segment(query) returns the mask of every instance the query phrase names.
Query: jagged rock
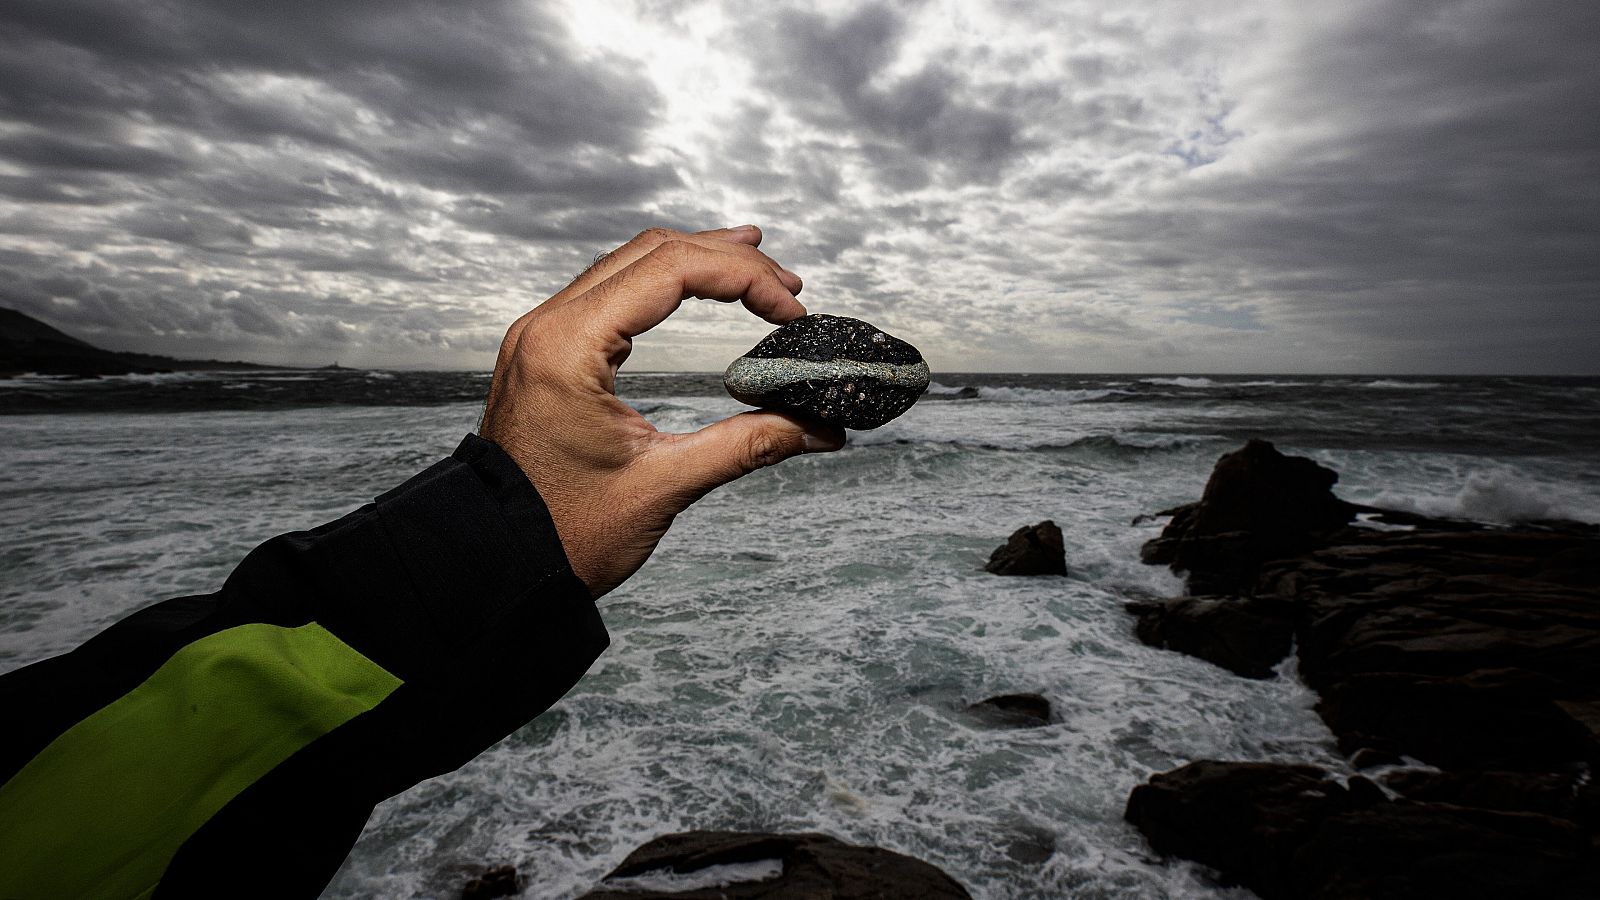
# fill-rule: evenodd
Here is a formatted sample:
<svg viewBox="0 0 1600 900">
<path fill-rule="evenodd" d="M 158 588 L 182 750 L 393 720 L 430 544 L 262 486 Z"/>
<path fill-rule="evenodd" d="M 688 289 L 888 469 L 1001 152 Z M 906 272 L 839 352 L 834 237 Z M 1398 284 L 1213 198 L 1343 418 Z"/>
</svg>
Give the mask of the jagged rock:
<svg viewBox="0 0 1600 900">
<path fill-rule="evenodd" d="M 1246 885 L 1266 900 L 1408 900 L 1421 897 L 1479 898 L 1536 897 L 1572 900 L 1600 895 L 1600 857 L 1586 832 L 1570 819 L 1531 812 L 1513 812 L 1405 799 L 1391 801 L 1370 781 L 1346 789 L 1315 767 L 1273 764 L 1200 762 L 1154 777 L 1131 794 L 1126 815 L 1159 852 L 1195 860 L 1219 870 L 1225 879 Z"/>
<path fill-rule="evenodd" d="M 1382 751 L 1369 747 L 1363 747 L 1350 754 L 1350 763 L 1353 768 L 1361 770 L 1400 765 L 1404 763 L 1404 758 L 1396 754 Z"/>
<path fill-rule="evenodd" d="M 460 900 L 490 900 L 494 898 L 514 895 L 520 892 L 522 884 L 515 867 L 511 865 L 501 865 L 487 869 L 482 875 L 468 881 L 463 887 Z"/>
<path fill-rule="evenodd" d="M 1385 785 L 1409 800 L 1440 803 L 1510 812 L 1527 812 L 1567 819 L 1592 831 L 1600 831 L 1600 785 L 1577 773 L 1484 771 L 1441 772 L 1413 769 L 1401 769 L 1389 773 L 1383 780 Z"/>
<path fill-rule="evenodd" d="M 1160 537 L 1146 544 L 1141 554 L 1146 563 L 1170 565 L 1175 571 L 1188 573 L 1192 593 L 1230 593 L 1246 588 L 1261 562 L 1298 553 L 1316 545 L 1322 537 L 1349 524 L 1360 508 L 1337 498 L 1331 491 L 1338 474 L 1306 458 L 1285 456 L 1269 442 L 1251 439 L 1244 447 L 1219 458 L 1199 502 L 1172 510 L 1173 518 Z"/>
<path fill-rule="evenodd" d="M 1009 537 L 1006 543 L 995 550 L 984 568 L 989 572 L 1000 575 L 1067 575 L 1064 553 L 1064 540 L 1060 528 L 1050 519 L 1034 525 L 1020 528 Z"/>
<path fill-rule="evenodd" d="M 926 362 L 913 346 L 855 318 L 816 314 L 794 320 L 766 336 L 753 349 L 733 362 L 724 373 L 724 386 L 733 398 L 757 407 L 787 410 L 851 429 L 875 429 L 907 411 L 928 388 L 930 375 Z"/>
<path fill-rule="evenodd" d="M 1052 713 L 1050 701 L 1039 694 L 1024 693 L 995 696 L 970 705 L 966 709 L 987 723 L 1007 727 L 1036 727 L 1049 724 Z"/>
<path fill-rule="evenodd" d="M 1214 866 L 1268 898 L 1600 897 L 1600 790 L 1572 777 L 1600 763 L 1600 530 L 1580 523 L 1540 523 L 1501 528 L 1342 504 L 1327 491 L 1334 474 L 1301 460 L 1296 514 L 1268 501 L 1207 518 L 1223 484 L 1250 481 L 1220 463 L 1201 503 L 1177 509 L 1162 538 L 1145 545 L 1143 556 L 1188 572 L 1190 591 L 1222 585 L 1237 598 L 1192 597 L 1133 605 L 1142 639 L 1207 658 L 1248 674 L 1283 638 L 1251 634 L 1251 613 L 1292 629 L 1300 676 L 1320 695 L 1317 709 L 1358 767 L 1398 763 L 1404 755 L 1454 772 L 1389 771 L 1384 784 L 1403 798 L 1391 803 L 1377 783 L 1353 777 L 1348 790 L 1322 783 L 1314 769 L 1206 762 L 1155 777 L 1131 795 L 1128 814 L 1157 848 Z M 1345 526 L 1339 519 L 1352 511 L 1412 530 L 1384 531 Z M 1229 458 L 1272 456 L 1254 443 Z M 1254 657 L 1250 637 L 1269 647 Z M 1275 461 L 1256 468 L 1290 471 Z"/>
<path fill-rule="evenodd" d="M 1294 626 L 1292 611 L 1282 605 L 1266 601 L 1202 597 L 1182 597 L 1163 601 L 1127 603 L 1126 609 L 1138 617 L 1136 632 L 1140 640 L 1148 645 L 1179 651 L 1211 662 L 1245 677 L 1262 679 L 1273 677 L 1275 668 L 1289 653 L 1293 644 Z"/>
<path fill-rule="evenodd" d="M 822 834 L 776 834 L 698 831 L 658 837 L 633 852 L 597 888 L 579 900 L 870 900 L 971 900 L 967 891 L 942 871 L 928 863 L 880 848 L 852 845 Z M 758 863 L 771 860 L 781 862 L 781 874 L 761 880 L 736 882 L 687 890 L 633 890 L 606 885 L 610 882 L 663 871 L 683 875 L 705 872 L 719 866 Z"/>
</svg>

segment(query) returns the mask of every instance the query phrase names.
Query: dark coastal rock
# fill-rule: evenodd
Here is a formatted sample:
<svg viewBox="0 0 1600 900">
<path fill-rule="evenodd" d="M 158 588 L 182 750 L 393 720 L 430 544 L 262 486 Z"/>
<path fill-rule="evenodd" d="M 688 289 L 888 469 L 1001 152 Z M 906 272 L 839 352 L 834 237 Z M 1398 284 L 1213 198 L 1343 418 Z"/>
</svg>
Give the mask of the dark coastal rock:
<svg viewBox="0 0 1600 900">
<path fill-rule="evenodd" d="M 914 347 L 859 319 L 818 314 L 799 318 L 777 329 L 729 366 L 724 375 L 725 389 L 737 400 L 754 406 L 790 411 L 851 429 L 874 429 L 906 412 L 927 389 L 930 375 L 926 362 Z"/>
<path fill-rule="evenodd" d="M 479 876 L 468 881 L 463 887 L 460 900 L 488 900 L 499 897 L 512 896 L 520 892 L 522 884 L 515 867 L 511 865 L 500 865 L 489 869 Z"/>
<path fill-rule="evenodd" d="M 1064 554 L 1064 540 L 1060 528 L 1050 519 L 1034 525 L 1021 527 L 1009 537 L 1006 543 L 995 550 L 984 567 L 986 571 L 1000 575 L 1067 575 Z"/>
<path fill-rule="evenodd" d="M 1259 565 L 1266 560 L 1297 554 L 1316 545 L 1320 539 L 1350 522 L 1361 509 L 1332 495 L 1338 474 L 1305 458 L 1284 456 L 1269 441 L 1251 440 L 1242 448 L 1219 458 L 1199 502 L 1171 510 L 1173 517 L 1160 537 L 1147 543 L 1141 553 L 1146 563 L 1170 565 L 1174 570 L 1188 574 L 1191 593 L 1228 593 L 1247 587 Z"/>
<path fill-rule="evenodd" d="M 1384 779 L 1385 786 L 1410 800 L 1513 812 L 1530 812 L 1569 820 L 1592 831 L 1600 830 L 1600 785 L 1576 773 L 1541 773 L 1490 771 L 1441 772 L 1412 769 L 1390 772 Z"/>
<path fill-rule="evenodd" d="M 1005 727 L 1035 727 L 1050 724 L 1052 711 L 1050 702 L 1041 695 L 1028 693 L 995 696 L 967 706 L 968 711 L 987 723 Z"/>
<path fill-rule="evenodd" d="M 1570 818 L 1523 810 L 1511 811 L 1403 798 L 1391 801 L 1376 786 L 1358 777 L 1348 789 L 1315 767 L 1256 763 L 1223 763 L 1206 761 L 1154 776 L 1131 794 L 1126 815 L 1159 852 L 1193 859 L 1218 870 L 1226 880 L 1243 884 L 1267 899 L 1312 898 L 1319 900 L 1393 900 L 1422 897 L 1481 898 L 1526 897 L 1575 899 L 1600 895 L 1600 858 L 1586 831 Z"/>
<path fill-rule="evenodd" d="M 1147 645 L 1179 651 L 1211 662 L 1245 677 L 1262 679 L 1274 677 L 1276 667 L 1289 653 L 1293 644 L 1295 624 L 1291 610 L 1280 604 L 1265 600 L 1204 597 L 1182 597 L 1162 601 L 1129 603 L 1126 608 L 1138 617 L 1135 633 Z"/>
<path fill-rule="evenodd" d="M 1261 441 L 1222 457 L 1199 504 L 1178 508 L 1162 539 L 1146 544 L 1146 555 L 1187 569 L 1190 586 L 1226 583 L 1237 597 L 1201 596 L 1132 604 L 1141 640 L 1210 660 L 1240 674 L 1262 678 L 1294 641 L 1300 674 L 1322 697 L 1317 708 L 1348 754 L 1363 749 L 1449 767 L 1537 770 L 1573 763 L 1600 763 L 1600 535 L 1593 527 L 1571 522 L 1492 527 L 1344 504 L 1328 490 L 1338 476 L 1310 462 L 1283 457 Z M 1342 525 L 1352 509 L 1412 530 L 1376 530 Z M 1296 502 L 1242 499 L 1249 486 Z"/>
<path fill-rule="evenodd" d="M 971 900 L 968 892 L 936 866 L 881 848 L 853 845 L 822 834 L 779 834 L 699 831 L 658 837 L 631 853 L 597 888 L 579 900 L 869 900 Z M 660 872 L 686 875 L 728 865 L 769 861 L 781 862 L 781 874 L 764 880 L 735 882 L 711 887 L 672 892 L 608 887 L 606 882 Z"/>
<path fill-rule="evenodd" d="M 1394 753 L 1382 751 L 1369 747 L 1361 747 L 1350 754 L 1350 764 L 1354 769 L 1365 770 L 1403 764 L 1404 758 Z"/>
<path fill-rule="evenodd" d="M 1218 870 L 1230 881 L 1242 883 L 1268 898 L 1290 896 L 1294 850 L 1308 843 L 1325 818 L 1352 805 L 1345 789 L 1318 767 L 1278 764 L 1199 761 L 1167 773 L 1156 774 L 1146 783 L 1133 788 L 1124 817 L 1143 833 L 1157 853 L 1194 860 Z"/>
<path fill-rule="evenodd" d="M 1178 509 L 1162 538 L 1145 545 L 1145 558 L 1187 571 L 1190 590 L 1226 585 L 1232 597 L 1191 597 L 1132 604 L 1144 640 L 1188 652 L 1247 674 L 1279 649 L 1286 624 L 1297 653 L 1299 675 L 1320 695 L 1316 708 L 1356 767 L 1395 765 L 1409 757 L 1448 771 L 1389 770 L 1383 784 L 1401 798 L 1391 803 L 1378 784 L 1357 777 L 1344 792 L 1311 785 L 1303 768 L 1206 762 L 1157 777 L 1130 796 L 1129 815 L 1159 849 L 1210 864 L 1267 897 L 1600 897 L 1600 792 L 1584 774 L 1600 763 L 1600 533 L 1590 524 L 1553 522 L 1495 526 L 1343 504 L 1328 491 L 1333 474 L 1300 460 L 1298 508 L 1323 511 L 1305 517 L 1261 510 L 1208 520 L 1201 509 L 1216 498 L 1217 473 L 1200 503 Z M 1401 531 L 1346 526 L 1339 520 L 1352 511 Z M 1252 627 L 1281 629 L 1257 649 L 1250 641 Z"/>
</svg>

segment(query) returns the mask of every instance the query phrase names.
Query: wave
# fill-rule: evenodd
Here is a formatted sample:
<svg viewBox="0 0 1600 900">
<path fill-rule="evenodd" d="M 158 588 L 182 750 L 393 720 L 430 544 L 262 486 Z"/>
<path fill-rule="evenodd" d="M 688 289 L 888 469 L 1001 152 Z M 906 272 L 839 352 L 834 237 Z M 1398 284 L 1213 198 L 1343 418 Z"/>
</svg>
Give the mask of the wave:
<svg viewBox="0 0 1600 900">
<path fill-rule="evenodd" d="M 1130 432 L 1126 433 L 1081 435 L 1064 440 L 1059 435 L 1038 439 L 1020 436 L 1010 438 L 1000 437 L 978 440 L 954 438 L 925 438 L 887 431 L 850 432 L 847 446 L 860 448 L 895 446 L 941 447 L 956 450 L 973 450 L 1019 452 L 1107 452 L 1116 454 L 1162 452 L 1185 449 L 1221 440 L 1220 436 L 1210 435 Z"/>
<path fill-rule="evenodd" d="M 1365 382 L 1355 382 L 1353 386 L 1366 388 L 1395 390 L 1416 389 L 1431 389 L 1443 387 L 1442 382 L 1404 381 L 1392 379 L 1380 379 L 1375 381 Z"/>
<path fill-rule="evenodd" d="M 1199 388 L 1216 386 L 1217 382 L 1205 377 L 1189 377 L 1180 376 L 1176 377 L 1147 378 L 1141 379 L 1141 383 L 1154 385 L 1182 387 L 1187 388 Z"/>
<path fill-rule="evenodd" d="M 1022 402 L 1038 404 L 1068 404 L 1092 401 L 1115 395 L 1126 395 L 1134 392 L 1112 389 L 1039 389 L 999 386 L 999 387 L 979 387 L 979 398 L 983 400 L 1003 402 Z"/>
<path fill-rule="evenodd" d="M 1589 499 L 1565 495 L 1558 487 L 1529 481 L 1513 472 L 1505 470 L 1487 471 L 1471 471 L 1458 491 L 1452 496 L 1415 495 L 1389 491 L 1380 492 L 1371 504 L 1438 517 L 1458 518 L 1491 523 L 1509 523 L 1553 519 L 1600 523 L 1600 512 Z"/>
</svg>

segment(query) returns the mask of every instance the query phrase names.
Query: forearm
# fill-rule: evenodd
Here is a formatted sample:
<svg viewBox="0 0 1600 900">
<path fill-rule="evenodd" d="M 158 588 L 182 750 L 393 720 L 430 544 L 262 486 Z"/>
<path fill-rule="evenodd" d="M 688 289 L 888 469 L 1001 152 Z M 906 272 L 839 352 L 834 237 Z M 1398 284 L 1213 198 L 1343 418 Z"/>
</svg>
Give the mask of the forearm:
<svg viewBox="0 0 1600 900">
<path fill-rule="evenodd" d="M 572 575 L 545 507 L 516 464 L 487 441 L 468 437 L 454 455 L 360 510 L 313 531 L 282 535 L 253 550 L 217 594 L 168 601 L 137 613 L 70 653 L 0 678 L 0 715 L 14 727 L 0 760 L 0 849 L 0 871 L 16 872 L 32 858 L 17 841 L 43 838 L 56 876 L 88 869 L 84 853 L 118 857 L 117 877 L 140 890 L 159 880 L 163 894 L 283 846 L 288 863 L 269 874 L 285 888 L 317 890 L 338 865 L 373 804 L 427 777 L 452 770 L 545 709 L 571 687 L 606 645 L 606 635 L 584 585 Z M 127 857 L 146 860 L 128 872 Z"/>
</svg>

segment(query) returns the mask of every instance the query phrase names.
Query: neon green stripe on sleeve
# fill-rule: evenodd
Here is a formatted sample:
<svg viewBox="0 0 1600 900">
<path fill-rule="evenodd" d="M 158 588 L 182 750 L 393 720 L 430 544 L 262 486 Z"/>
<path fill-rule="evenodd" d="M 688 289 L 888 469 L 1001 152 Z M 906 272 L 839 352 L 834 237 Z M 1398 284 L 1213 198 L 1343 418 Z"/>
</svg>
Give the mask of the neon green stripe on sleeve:
<svg viewBox="0 0 1600 900">
<path fill-rule="evenodd" d="M 402 682 L 315 623 L 293 628 L 253 622 L 213 634 L 185 646 L 138 687 L 65 731 L 0 789 L 0 898 L 134 898 L 149 895 L 182 843 L 235 796 L 307 744 L 378 704 Z"/>
</svg>

